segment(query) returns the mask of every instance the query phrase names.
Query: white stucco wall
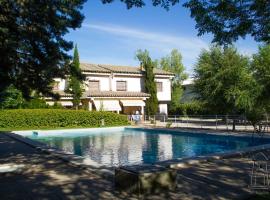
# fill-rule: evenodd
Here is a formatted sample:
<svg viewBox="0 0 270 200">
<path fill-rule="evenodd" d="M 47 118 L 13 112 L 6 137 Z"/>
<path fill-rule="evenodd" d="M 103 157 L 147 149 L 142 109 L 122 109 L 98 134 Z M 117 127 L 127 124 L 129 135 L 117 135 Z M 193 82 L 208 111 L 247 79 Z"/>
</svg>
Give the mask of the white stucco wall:
<svg viewBox="0 0 270 200">
<path fill-rule="evenodd" d="M 111 91 L 116 91 L 116 82 L 119 81 L 127 81 L 127 91 L 132 92 L 144 92 L 144 82 L 143 77 L 113 76 L 115 77 L 110 78 L 110 76 L 100 76 L 93 74 L 89 75 L 87 75 L 85 83 L 85 89 L 87 92 L 89 88 L 88 83 L 89 85 L 89 80 L 95 80 L 99 81 L 100 85 L 100 90 L 103 91 L 108 91 L 113 90 Z M 157 92 L 157 97 L 159 101 L 170 101 L 171 99 L 171 82 L 170 78 L 159 78 L 155 78 L 156 83 L 157 82 L 162 82 L 162 92 Z M 60 90 L 64 91 L 65 89 L 66 80 L 58 78 L 53 79 L 60 82 L 59 89 Z"/>
<path fill-rule="evenodd" d="M 103 91 L 109 91 L 110 89 L 110 80 L 109 76 L 98 76 L 90 75 L 92 76 L 87 76 L 86 79 L 85 83 L 86 87 L 85 85 L 85 90 L 89 91 L 87 90 L 89 90 L 89 86 L 88 85 L 90 80 L 94 80 L 99 81 L 100 86 L 100 90 Z"/>
<path fill-rule="evenodd" d="M 58 78 L 54 78 L 55 83 L 56 82 L 59 82 L 59 89 L 60 91 L 64 91 L 65 90 L 65 86 L 66 80 L 64 79 Z"/>
<path fill-rule="evenodd" d="M 132 92 L 141 92 L 141 78 L 139 77 L 114 77 L 112 80 L 112 91 L 116 91 L 116 82 L 119 81 L 126 81 L 127 83 L 127 91 Z"/>
<path fill-rule="evenodd" d="M 166 114 L 167 116 L 168 112 L 167 104 L 159 104 L 159 113 L 162 114 Z"/>
<path fill-rule="evenodd" d="M 170 101 L 171 99 L 171 82 L 169 78 L 166 79 L 162 78 L 163 79 L 159 78 L 155 78 L 155 81 L 158 82 L 162 82 L 162 92 L 157 92 L 157 97 L 159 101 Z"/>
</svg>

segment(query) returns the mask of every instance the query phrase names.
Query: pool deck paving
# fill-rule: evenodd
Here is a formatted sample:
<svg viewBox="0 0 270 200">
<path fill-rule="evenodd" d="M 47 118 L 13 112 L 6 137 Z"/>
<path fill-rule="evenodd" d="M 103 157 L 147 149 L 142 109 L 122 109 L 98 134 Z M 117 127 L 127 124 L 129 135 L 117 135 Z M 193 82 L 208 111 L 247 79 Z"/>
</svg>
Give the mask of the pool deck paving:
<svg viewBox="0 0 270 200">
<path fill-rule="evenodd" d="M 138 199 L 138 196 L 125 193 L 120 193 L 115 190 L 113 180 L 107 179 L 94 173 L 91 173 L 70 164 L 49 154 L 41 152 L 28 145 L 13 139 L 6 134 L 0 133 L 0 195 L 1 200 L 25 199 L 29 200 L 34 199 L 90 199 Z M 139 199 L 188 199 L 198 200 L 201 199 L 242 199 L 252 194 L 248 187 L 250 179 L 249 175 L 251 171 L 251 160 L 247 158 L 240 158 L 233 158 L 192 164 L 177 170 L 178 175 L 177 188 L 175 191 L 163 191 L 158 194 L 147 195 Z M 15 171 L 7 172 L 1 170 L 8 166 Z"/>
</svg>

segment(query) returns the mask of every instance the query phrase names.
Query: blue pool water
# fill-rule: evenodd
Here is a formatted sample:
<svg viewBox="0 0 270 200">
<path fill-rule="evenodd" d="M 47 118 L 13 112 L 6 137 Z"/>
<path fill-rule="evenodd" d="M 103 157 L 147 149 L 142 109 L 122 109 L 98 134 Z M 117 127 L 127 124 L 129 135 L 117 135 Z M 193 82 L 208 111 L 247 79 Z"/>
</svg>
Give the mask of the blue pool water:
<svg viewBox="0 0 270 200">
<path fill-rule="evenodd" d="M 96 131 L 91 131 L 83 132 L 77 131 L 64 133 L 58 132 L 51 134 L 40 134 L 37 136 L 28 136 L 31 138 L 46 143 L 51 146 L 56 147 L 68 152 L 85 157 L 93 163 L 100 165 L 113 166 L 131 165 L 134 164 L 151 163 L 178 158 L 190 157 L 228 151 L 237 150 L 247 147 L 270 143 L 270 139 L 262 139 L 247 137 L 223 136 L 204 134 L 198 134 L 175 132 L 127 128 L 125 129 L 107 129 Z"/>
</svg>

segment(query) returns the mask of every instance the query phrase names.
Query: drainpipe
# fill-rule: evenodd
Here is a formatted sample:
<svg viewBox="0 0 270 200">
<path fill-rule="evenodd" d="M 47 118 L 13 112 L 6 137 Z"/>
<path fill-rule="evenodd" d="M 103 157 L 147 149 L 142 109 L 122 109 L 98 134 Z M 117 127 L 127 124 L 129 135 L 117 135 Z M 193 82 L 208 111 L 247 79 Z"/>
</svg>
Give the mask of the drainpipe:
<svg viewBox="0 0 270 200">
<path fill-rule="evenodd" d="M 109 77 L 109 90 L 112 91 L 112 85 L 113 73 L 111 73 Z"/>
</svg>

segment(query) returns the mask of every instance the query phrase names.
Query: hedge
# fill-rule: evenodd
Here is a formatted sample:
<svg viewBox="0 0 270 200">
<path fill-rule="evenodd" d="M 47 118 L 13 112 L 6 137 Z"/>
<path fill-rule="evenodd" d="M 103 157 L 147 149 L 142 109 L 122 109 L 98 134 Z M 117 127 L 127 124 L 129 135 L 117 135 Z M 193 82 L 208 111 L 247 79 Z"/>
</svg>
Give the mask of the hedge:
<svg viewBox="0 0 270 200">
<path fill-rule="evenodd" d="M 170 114 L 179 115 L 192 115 L 207 114 L 208 112 L 207 108 L 206 107 L 202 102 L 196 101 L 192 101 L 187 103 L 181 103 L 174 111 L 170 110 Z"/>
<path fill-rule="evenodd" d="M 63 128 L 71 128 L 94 127 L 100 127 L 102 124 L 101 120 L 104 120 L 104 125 L 108 127 L 109 126 L 115 126 L 128 125 L 128 121 L 126 115 L 120 115 L 115 113 L 107 112 L 93 112 L 81 110 L 76 111 L 76 110 L 50 109 L 18 109 L 14 110 L 0 110 L 0 129 L 9 129 L 13 130 L 20 129 L 40 129 Z"/>
</svg>

